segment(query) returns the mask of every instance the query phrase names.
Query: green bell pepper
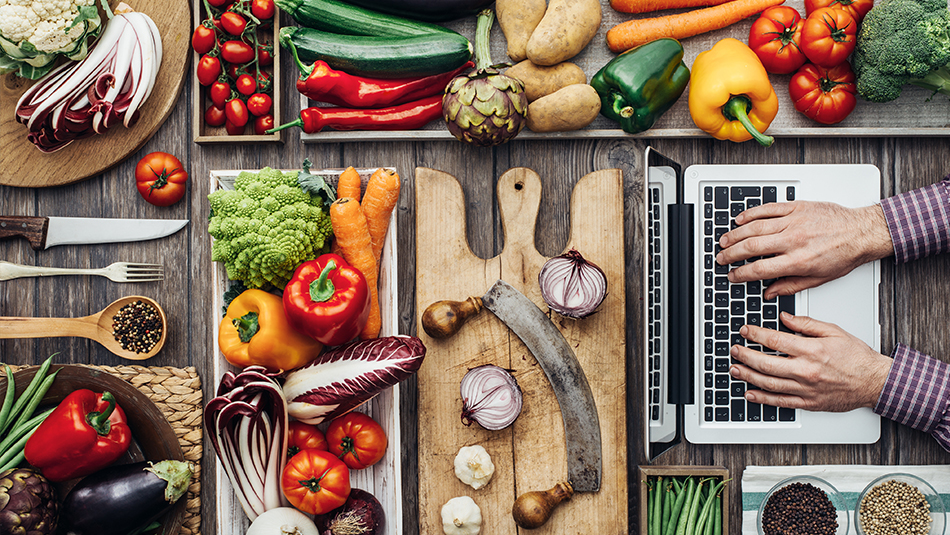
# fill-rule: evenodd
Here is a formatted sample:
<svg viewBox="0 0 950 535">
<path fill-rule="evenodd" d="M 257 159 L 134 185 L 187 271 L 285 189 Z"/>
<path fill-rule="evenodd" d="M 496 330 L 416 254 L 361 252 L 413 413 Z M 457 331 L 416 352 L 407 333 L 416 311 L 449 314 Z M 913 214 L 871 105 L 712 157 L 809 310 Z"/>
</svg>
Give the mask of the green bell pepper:
<svg viewBox="0 0 950 535">
<path fill-rule="evenodd" d="M 599 94 L 602 102 L 601 114 L 620 123 L 622 130 L 628 133 L 638 133 L 650 129 L 659 117 L 669 109 L 683 93 L 689 81 L 690 72 L 683 60 L 684 51 L 679 41 L 669 38 L 663 38 L 642 45 L 620 54 L 597 72 L 589 83 Z"/>
</svg>

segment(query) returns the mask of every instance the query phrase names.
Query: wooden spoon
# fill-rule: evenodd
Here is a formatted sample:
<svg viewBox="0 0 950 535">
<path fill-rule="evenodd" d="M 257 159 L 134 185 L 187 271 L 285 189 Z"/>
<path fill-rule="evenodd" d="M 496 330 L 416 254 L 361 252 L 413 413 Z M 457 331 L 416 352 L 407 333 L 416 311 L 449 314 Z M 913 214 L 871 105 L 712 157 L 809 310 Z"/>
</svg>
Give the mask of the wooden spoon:
<svg viewBox="0 0 950 535">
<path fill-rule="evenodd" d="M 60 337 L 82 337 L 95 340 L 115 355 L 128 360 L 145 360 L 157 354 L 163 346 L 167 335 L 167 320 L 163 309 L 152 299 L 142 296 L 128 296 L 116 300 L 99 313 L 79 318 L 42 318 L 0 317 L 0 339 Z M 123 348 L 113 335 L 113 318 L 122 307 L 138 300 L 151 305 L 158 311 L 162 326 L 162 336 L 151 350 L 145 353 L 137 353 Z"/>
</svg>

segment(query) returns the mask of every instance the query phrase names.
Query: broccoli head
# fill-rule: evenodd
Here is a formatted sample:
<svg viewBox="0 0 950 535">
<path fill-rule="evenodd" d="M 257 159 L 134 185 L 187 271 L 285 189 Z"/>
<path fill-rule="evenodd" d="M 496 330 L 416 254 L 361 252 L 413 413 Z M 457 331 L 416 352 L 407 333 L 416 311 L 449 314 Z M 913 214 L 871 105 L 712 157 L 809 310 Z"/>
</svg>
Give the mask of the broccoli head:
<svg viewBox="0 0 950 535">
<path fill-rule="evenodd" d="M 208 196 L 212 214 L 209 223 L 209 232 L 215 239 L 212 245 L 212 260 L 224 262 L 229 279 L 242 282 L 249 288 L 260 288 L 269 285 L 279 288 L 284 287 L 299 264 L 316 257 L 327 250 L 332 232 L 328 209 L 323 200 L 302 190 L 297 184 L 297 173 L 265 168 L 256 173 L 241 172 L 235 182 L 235 190 L 218 190 Z"/>
<path fill-rule="evenodd" d="M 950 61 L 950 11 L 945 0 L 880 0 L 865 16 L 858 34 L 852 59 L 858 94 L 867 100 L 875 102 L 884 102 L 896 99 L 901 93 L 903 84 L 919 85 L 950 95 L 950 72 L 946 67 Z"/>
</svg>

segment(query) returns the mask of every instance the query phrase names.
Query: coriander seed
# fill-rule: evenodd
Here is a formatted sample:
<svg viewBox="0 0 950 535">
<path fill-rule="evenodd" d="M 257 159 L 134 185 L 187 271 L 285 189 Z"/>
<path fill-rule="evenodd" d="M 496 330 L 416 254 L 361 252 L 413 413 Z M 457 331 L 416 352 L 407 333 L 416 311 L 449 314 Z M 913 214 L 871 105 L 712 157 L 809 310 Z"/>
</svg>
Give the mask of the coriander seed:
<svg viewBox="0 0 950 535">
<path fill-rule="evenodd" d="M 925 496 L 916 486 L 900 481 L 891 479 L 873 487 L 862 499 L 859 508 L 860 521 L 863 532 L 867 535 L 925 535 L 929 533 L 932 520 L 930 513 L 930 505 Z"/>
</svg>

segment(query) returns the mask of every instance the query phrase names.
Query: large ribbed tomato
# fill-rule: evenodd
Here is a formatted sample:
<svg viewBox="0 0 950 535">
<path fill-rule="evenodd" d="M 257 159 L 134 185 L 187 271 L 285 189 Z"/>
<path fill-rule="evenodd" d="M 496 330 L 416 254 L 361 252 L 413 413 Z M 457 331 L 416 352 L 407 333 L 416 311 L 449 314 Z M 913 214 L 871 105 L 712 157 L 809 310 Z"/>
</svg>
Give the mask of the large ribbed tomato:
<svg viewBox="0 0 950 535">
<path fill-rule="evenodd" d="M 846 61 L 828 70 L 810 63 L 805 65 L 791 77 L 789 85 L 789 94 L 797 110 L 813 120 L 823 124 L 834 124 L 842 121 L 852 112 L 856 105 L 856 94 L 855 76 L 849 63 Z"/>
<path fill-rule="evenodd" d="M 768 72 L 778 74 L 787 74 L 793 72 L 805 63 L 806 57 L 799 47 L 803 22 L 797 10 L 788 6 L 774 6 L 764 10 L 751 26 L 748 42 L 750 47 L 758 57 Z"/>
<path fill-rule="evenodd" d="M 144 199 L 155 206 L 169 206 L 182 198 L 185 192 L 188 174 L 180 160 L 170 154 L 163 152 L 153 152 L 143 157 L 137 164 L 135 168 L 136 187 Z"/>
<path fill-rule="evenodd" d="M 802 29 L 800 46 L 806 57 L 814 64 L 827 68 L 831 68 L 845 61 L 855 48 L 856 40 L 857 23 L 850 13 L 844 10 L 825 7 L 812 12 L 805 20 Z"/>
<path fill-rule="evenodd" d="M 343 505 L 351 491 L 349 471 L 346 465 L 330 452 L 314 449 L 305 449 L 288 460 L 281 477 L 281 486 L 284 494 L 293 506 L 308 514 L 323 514 Z"/>
<path fill-rule="evenodd" d="M 369 416 L 358 412 L 351 412 L 332 420 L 327 430 L 326 436 L 330 451 L 342 459 L 347 466 L 352 469 L 362 469 L 376 463 L 384 456 L 387 445 L 387 438 L 381 426 Z"/>
</svg>

